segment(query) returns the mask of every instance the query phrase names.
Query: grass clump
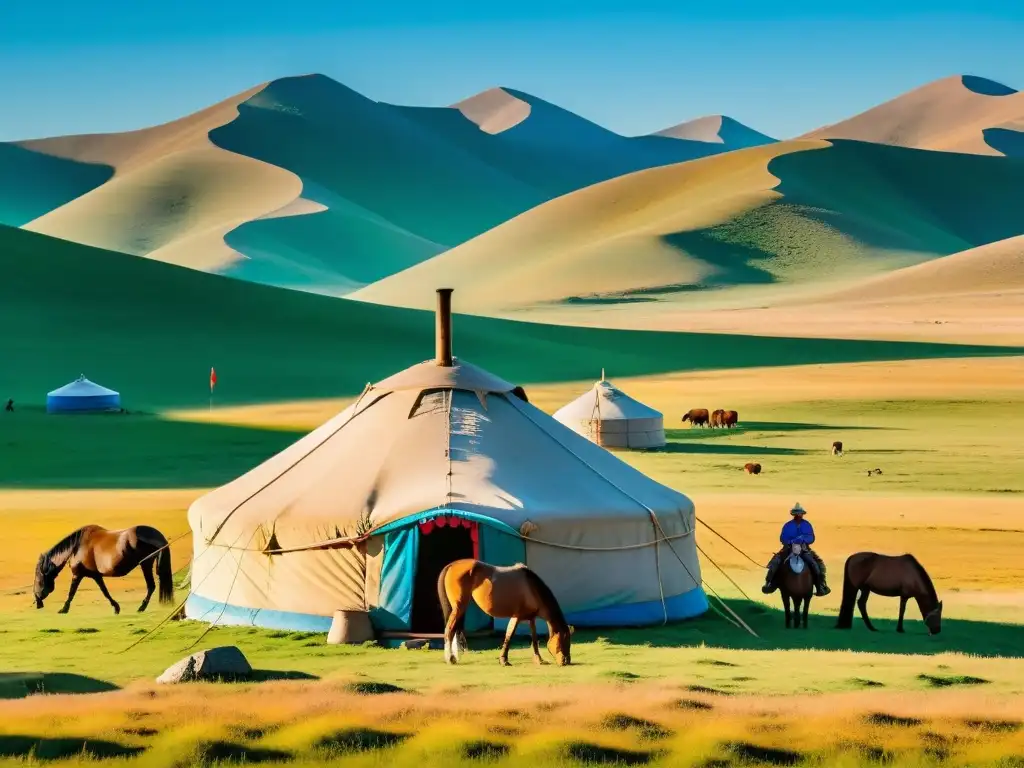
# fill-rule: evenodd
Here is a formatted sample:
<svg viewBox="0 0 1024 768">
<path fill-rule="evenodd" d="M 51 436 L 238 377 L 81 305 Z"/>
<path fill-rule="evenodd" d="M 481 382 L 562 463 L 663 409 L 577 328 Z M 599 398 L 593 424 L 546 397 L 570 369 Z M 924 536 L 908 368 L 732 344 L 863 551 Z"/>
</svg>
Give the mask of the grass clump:
<svg viewBox="0 0 1024 768">
<path fill-rule="evenodd" d="M 926 683 L 929 687 L 936 688 L 989 684 L 992 681 L 982 678 L 962 675 L 956 676 L 942 676 L 923 674 L 918 674 L 917 679 Z"/>
<path fill-rule="evenodd" d="M 604 729 L 615 731 L 636 731 L 641 741 L 656 741 L 672 735 L 672 731 L 655 722 L 623 713 L 613 713 L 605 717 L 601 724 Z"/>
</svg>

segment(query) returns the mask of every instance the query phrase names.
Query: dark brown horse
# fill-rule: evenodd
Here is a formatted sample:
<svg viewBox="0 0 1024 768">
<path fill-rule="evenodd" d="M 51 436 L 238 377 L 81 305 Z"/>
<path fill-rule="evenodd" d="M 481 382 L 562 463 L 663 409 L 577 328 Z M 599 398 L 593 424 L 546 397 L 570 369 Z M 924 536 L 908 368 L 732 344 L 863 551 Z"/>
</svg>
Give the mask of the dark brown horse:
<svg viewBox="0 0 1024 768">
<path fill-rule="evenodd" d="M 682 416 L 682 422 L 690 422 L 692 426 L 706 427 L 709 422 L 709 413 L 707 409 L 700 408 L 696 408 L 690 410 Z"/>
<path fill-rule="evenodd" d="M 785 624 L 787 628 L 801 628 L 807 628 L 809 606 L 813 595 L 814 587 L 813 575 L 808 565 L 800 559 L 799 552 L 791 548 L 780 566 L 775 580 L 778 585 L 785 612 Z M 800 569 L 799 573 L 794 570 L 792 563 L 794 558 L 799 562 L 796 567 Z M 791 600 L 793 605 L 791 614 Z"/>
<path fill-rule="evenodd" d="M 529 621 L 535 663 L 546 664 L 540 655 L 535 623 L 538 618 L 547 621 L 549 628 L 548 650 L 561 666 L 571 664 L 570 645 L 573 628 L 567 624 L 560 606 L 548 586 L 532 571 L 522 564 L 511 567 L 498 567 L 476 560 L 464 559 L 448 564 L 440 573 L 437 586 L 439 599 L 445 622 L 445 658 L 448 663 L 457 663 L 459 651 L 467 648 L 463 629 L 466 613 L 471 602 L 475 602 L 486 614 L 493 617 L 510 619 L 499 660 L 503 666 L 509 666 L 508 657 L 509 646 L 519 621 Z"/>
<path fill-rule="evenodd" d="M 35 570 L 34 593 L 37 608 L 43 608 L 43 600 L 54 591 L 56 577 L 66 567 L 70 567 L 72 578 L 68 598 L 58 613 L 67 613 L 81 581 L 87 577 L 94 580 L 102 593 L 113 606 L 115 614 L 120 613 L 120 605 L 109 595 L 103 577 L 122 577 L 140 566 L 147 584 L 147 593 L 138 610 L 142 612 L 146 609 L 155 590 L 154 564 L 159 578 L 159 598 L 161 603 L 172 603 L 174 594 L 170 551 L 166 537 L 155 528 L 141 525 L 121 530 L 109 531 L 97 525 L 89 525 L 75 531 L 40 556 Z"/>
<path fill-rule="evenodd" d="M 852 627 L 854 603 L 856 601 L 865 625 L 872 631 L 877 631 L 870 621 L 866 610 L 869 594 L 873 592 L 882 596 L 900 598 L 900 606 L 897 632 L 904 632 L 903 624 L 906 606 L 909 599 L 915 599 L 930 634 L 938 634 L 941 630 L 942 601 L 938 599 L 933 583 L 924 568 L 912 555 L 891 556 L 862 551 L 850 556 L 845 563 L 843 594 L 837 628 L 848 629 Z"/>
</svg>

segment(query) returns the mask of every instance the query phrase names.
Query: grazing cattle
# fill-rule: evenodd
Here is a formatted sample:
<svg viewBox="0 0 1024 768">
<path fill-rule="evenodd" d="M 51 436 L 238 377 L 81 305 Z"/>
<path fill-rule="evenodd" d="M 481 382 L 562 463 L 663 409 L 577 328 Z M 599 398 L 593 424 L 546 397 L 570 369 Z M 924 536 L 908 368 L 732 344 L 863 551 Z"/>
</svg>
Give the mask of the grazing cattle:
<svg viewBox="0 0 1024 768">
<path fill-rule="evenodd" d="M 748 463 L 744 465 L 744 469 L 747 474 L 757 475 L 761 473 L 761 465 L 758 463 Z"/>
<path fill-rule="evenodd" d="M 725 411 L 721 409 L 717 409 L 710 414 L 710 428 L 718 428 L 723 426 L 723 419 Z"/>
<path fill-rule="evenodd" d="M 682 416 L 682 421 L 685 422 L 689 421 L 693 426 L 699 426 L 703 427 L 708 425 L 709 421 L 709 413 L 707 409 L 692 409 Z"/>
<path fill-rule="evenodd" d="M 722 427 L 731 428 L 737 426 L 738 422 L 738 413 L 733 410 L 727 410 L 723 412 L 722 421 Z"/>
<path fill-rule="evenodd" d="M 840 441 L 836 441 L 832 443 L 831 454 L 834 456 L 843 456 L 843 443 Z"/>
</svg>

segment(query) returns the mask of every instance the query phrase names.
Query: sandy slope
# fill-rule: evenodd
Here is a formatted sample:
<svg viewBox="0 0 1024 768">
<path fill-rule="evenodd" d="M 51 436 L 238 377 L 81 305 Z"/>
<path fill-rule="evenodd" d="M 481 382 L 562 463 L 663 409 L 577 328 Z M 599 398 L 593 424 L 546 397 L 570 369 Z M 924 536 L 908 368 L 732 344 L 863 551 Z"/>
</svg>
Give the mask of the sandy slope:
<svg viewBox="0 0 1024 768">
<path fill-rule="evenodd" d="M 1024 236 L 1019 236 L 964 251 L 869 279 L 863 283 L 827 296 L 828 300 L 847 302 L 875 302 L 896 299 L 911 299 L 930 296 L 944 296 L 960 294 L 1005 293 L 1024 290 Z"/>
<path fill-rule="evenodd" d="M 684 122 L 657 132 L 651 135 L 710 143 L 725 144 L 731 149 L 737 149 L 771 143 L 775 140 L 727 116 L 711 115 Z"/>
<path fill-rule="evenodd" d="M 223 242 L 226 234 L 242 223 L 272 214 L 300 199 L 302 184 L 297 176 L 281 168 L 216 147 L 209 139 L 209 132 L 237 118 L 239 105 L 260 91 L 262 85 L 185 118 L 161 126 L 120 134 L 62 137 L 25 143 L 29 148 L 59 157 L 113 166 L 116 174 L 109 182 L 26 225 L 26 229 L 95 246 L 209 271 L 219 270 L 243 257 Z"/>
<path fill-rule="evenodd" d="M 529 117 L 531 110 L 530 104 L 514 96 L 503 88 L 492 88 L 456 103 L 452 106 L 457 109 L 468 119 L 486 133 L 495 134 L 501 133 L 519 124 Z"/>
<path fill-rule="evenodd" d="M 711 271 L 704 262 L 684 255 L 661 238 L 665 234 L 711 226 L 739 212 L 754 208 L 779 195 L 771 191 L 779 181 L 767 171 L 769 161 L 782 154 L 828 146 L 820 141 L 774 144 L 666 167 L 647 170 L 592 186 L 542 205 L 468 243 L 353 294 L 353 299 L 404 306 L 424 306 L 431 299 L 422 295 L 422 287 L 446 284 L 460 290 L 460 308 L 470 311 L 485 311 L 562 300 L 572 296 L 634 290 L 652 286 L 696 283 Z"/>
<path fill-rule="evenodd" d="M 820 128 L 801 138 L 847 138 L 916 148 L 993 155 L 1003 154 L 1007 151 L 984 134 L 993 129 L 1024 131 L 1024 94 L 995 82 L 972 76 L 952 76 L 923 86 L 841 122 Z"/>
<path fill-rule="evenodd" d="M 620 177 L 550 201 L 461 246 L 353 294 L 355 299 L 405 306 L 423 306 L 421 285 L 460 287 L 464 306 L 473 311 L 500 315 L 528 311 L 545 321 L 594 325 L 608 322 L 619 327 L 665 327 L 665 313 L 750 309 L 812 299 L 848 287 L 852 282 L 1024 233 L 1016 201 L 1024 192 L 1024 163 L 1018 159 L 931 152 L 852 141 L 814 142 L 774 143 Z"/>
</svg>

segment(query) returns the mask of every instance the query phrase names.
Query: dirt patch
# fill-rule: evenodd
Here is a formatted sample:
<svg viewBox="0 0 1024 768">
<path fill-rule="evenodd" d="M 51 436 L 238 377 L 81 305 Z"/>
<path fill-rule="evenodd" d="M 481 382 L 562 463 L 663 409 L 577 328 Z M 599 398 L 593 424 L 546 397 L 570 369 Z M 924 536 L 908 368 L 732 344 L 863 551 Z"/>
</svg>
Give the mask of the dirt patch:
<svg viewBox="0 0 1024 768">
<path fill-rule="evenodd" d="M 573 742 L 566 745 L 563 750 L 565 756 L 572 760 L 585 765 L 620 765 L 629 766 L 644 765 L 652 761 L 655 755 L 651 752 L 627 750 L 584 742 Z"/>
<path fill-rule="evenodd" d="M 353 728 L 339 731 L 320 740 L 316 746 L 319 750 L 340 754 L 350 754 L 388 748 L 399 744 L 407 739 L 408 735 L 366 728 Z"/>
<path fill-rule="evenodd" d="M 636 731 L 641 741 L 656 741 L 672 735 L 672 731 L 655 722 L 622 713 L 614 713 L 605 717 L 601 723 L 602 728 L 614 731 Z"/>
</svg>

